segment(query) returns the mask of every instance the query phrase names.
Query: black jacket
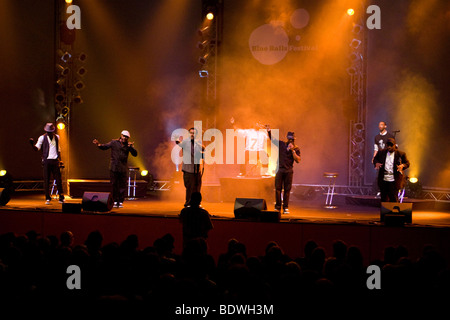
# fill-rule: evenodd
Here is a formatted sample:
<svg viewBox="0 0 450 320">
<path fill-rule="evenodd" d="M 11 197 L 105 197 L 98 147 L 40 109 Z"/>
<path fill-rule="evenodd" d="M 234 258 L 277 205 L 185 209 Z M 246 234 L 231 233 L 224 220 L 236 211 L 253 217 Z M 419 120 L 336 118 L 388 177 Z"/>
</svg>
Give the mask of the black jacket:
<svg viewBox="0 0 450 320">
<path fill-rule="evenodd" d="M 405 175 L 397 171 L 397 166 L 403 163 L 404 167 L 403 170 L 409 168 L 410 164 L 409 160 L 407 158 L 406 153 L 395 149 L 394 154 L 394 161 L 393 165 L 394 177 L 396 185 L 396 188 L 400 190 L 404 187 L 405 181 Z M 378 163 L 383 164 L 379 170 L 378 177 L 378 185 L 380 186 L 383 181 L 385 172 L 385 165 L 386 157 L 388 152 L 388 148 L 378 151 L 374 159 L 374 166 Z"/>
</svg>

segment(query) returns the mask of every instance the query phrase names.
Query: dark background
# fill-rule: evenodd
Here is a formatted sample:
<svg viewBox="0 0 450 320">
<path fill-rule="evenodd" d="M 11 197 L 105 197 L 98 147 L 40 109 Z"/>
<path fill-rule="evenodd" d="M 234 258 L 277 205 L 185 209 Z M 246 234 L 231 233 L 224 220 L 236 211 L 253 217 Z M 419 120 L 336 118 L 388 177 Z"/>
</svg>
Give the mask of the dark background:
<svg viewBox="0 0 450 320">
<path fill-rule="evenodd" d="M 84 0 L 73 2 L 81 7 L 82 29 L 77 31 L 74 51 L 87 53 L 85 87 L 82 93 L 84 103 L 72 108 L 70 128 L 70 178 L 98 179 L 108 177 L 109 152 L 101 152 L 92 143 L 93 137 L 105 142 L 118 137 L 123 128 L 129 130 L 140 156 L 129 163 L 146 169 L 159 179 L 168 179 L 176 168 L 169 158 L 173 145 L 169 136 L 175 128 L 192 126 L 194 120 L 202 120 L 206 116 L 201 111 L 205 86 L 198 74 L 197 30 L 202 22 L 201 1 L 175 0 Z M 296 166 L 294 183 L 323 183 L 322 171 L 336 170 L 340 173 L 339 184 L 347 184 L 349 121 L 352 117 L 345 105 L 348 87 L 346 54 L 349 35 L 337 25 L 346 7 L 361 1 L 268 1 L 264 6 L 258 1 L 225 0 L 217 125 L 219 129 L 231 128 L 228 120 L 232 115 L 246 128 L 257 122 L 269 123 L 283 135 L 288 131 L 295 131 L 302 150 L 303 163 Z M 389 130 L 401 130 L 397 137 L 400 149 L 406 151 L 412 163 L 411 172 L 418 176 L 423 185 L 450 188 L 449 107 L 450 96 L 447 80 L 450 74 L 448 66 L 450 23 L 450 9 L 447 1 L 404 0 L 390 1 L 372 1 L 381 7 L 381 30 L 368 30 L 368 51 L 366 159 L 366 184 L 372 184 L 375 174 L 370 162 L 373 152 L 373 141 L 379 120 L 387 121 Z M 54 121 L 54 1 L 2 0 L 0 4 L 0 94 L 1 112 L 0 167 L 8 170 L 15 179 L 41 179 L 40 155 L 32 151 L 27 141 L 31 137 L 37 139 L 47 121 Z M 272 66 L 262 65 L 252 57 L 248 47 L 248 40 L 252 30 L 274 18 L 287 21 L 290 11 L 305 7 L 310 13 L 310 24 L 301 33 L 302 39 L 318 44 L 315 52 L 288 53 L 282 61 Z M 235 167 L 224 166 L 218 176 L 234 175 Z M 298 34 L 288 29 L 290 38 Z"/>
</svg>

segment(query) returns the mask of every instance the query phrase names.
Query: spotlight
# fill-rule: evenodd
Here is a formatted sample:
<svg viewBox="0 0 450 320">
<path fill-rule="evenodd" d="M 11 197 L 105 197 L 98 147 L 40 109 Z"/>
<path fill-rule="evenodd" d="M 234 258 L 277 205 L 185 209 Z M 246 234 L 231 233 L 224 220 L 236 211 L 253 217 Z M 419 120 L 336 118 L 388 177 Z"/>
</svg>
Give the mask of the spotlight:
<svg viewBox="0 0 450 320">
<path fill-rule="evenodd" d="M 72 57 L 70 53 L 66 51 L 67 52 L 65 52 L 60 49 L 58 49 L 57 52 L 58 55 L 63 62 L 67 63 L 70 58 Z"/>
<path fill-rule="evenodd" d="M 74 85 L 74 86 L 76 90 L 81 90 L 85 88 L 85 86 L 83 82 L 81 81 L 77 81 Z"/>
<path fill-rule="evenodd" d="M 59 116 L 56 121 L 57 125 L 57 128 L 60 130 L 64 130 L 66 125 L 65 122 L 65 120 L 63 116 Z"/>
<path fill-rule="evenodd" d="M 197 44 L 197 49 L 198 47 L 201 51 L 202 50 L 207 46 L 208 42 L 208 40 L 203 40 L 205 41 L 199 42 Z"/>
<path fill-rule="evenodd" d="M 357 71 L 353 66 L 346 69 L 346 70 L 349 75 L 351 75 L 351 76 L 356 74 L 357 72 Z"/>
<path fill-rule="evenodd" d="M 87 58 L 87 55 L 84 53 L 80 53 L 79 55 L 78 53 L 77 59 L 81 62 L 85 62 Z"/>
<path fill-rule="evenodd" d="M 57 65 L 56 68 L 59 73 L 63 76 L 69 75 L 68 74 L 70 70 L 69 69 L 69 68 L 61 66 L 62 65 Z"/>
<path fill-rule="evenodd" d="M 353 53 L 350 53 L 349 57 L 352 62 L 357 62 L 355 61 L 361 60 L 363 59 L 361 54 L 355 52 L 351 52 Z"/>
<path fill-rule="evenodd" d="M 65 97 L 64 93 L 60 92 L 56 94 L 55 97 L 55 101 L 59 102 L 60 103 L 64 101 L 65 99 Z"/>
<path fill-rule="evenodd" d="M 201 78 L 208 77 L 208 71 L 206 70 L 199 70 L 199 75 Z"/>
<path fill-rule="evenodd" d="M 410 198 L 414 198 L 418 199 L 422 197 L 423 193 L 423 191 L 422 186 L 417 177 L 410 177 L 412 178 L 407 178 L 407 181 L 405 189 L 405 195 Z"/>
<path fill-rule="evenodd" d="M 79 104 L 83 103 L 83 101 L 80 95 L 78 95 L 74 97 L 73 100 L 74 103 Z"/>
<path fill-rule="evenodd" d="M 352 32 L 357 35 L 360 34 L 363 28 L 362 26 L 358 24 L 354 24 L 353 29 L 352 27 Z"/>
<path fill-rule="evenodd" d="M 214 19 L 214 14 L 212 12 L 208 12 L 210 13 L 207 13 L 206 18 L 211 21 L 212 20 Z"/>
<path fill-rule="evenodd" d="M 206 53 L 204 56 L 200 57 L 199 58 L 199 63 L 203 65 L 206 64 L 207 60 L 209 57 L 209 53 Z"/>
<path fill-rule="evenodd" d="M 71 4 L 72 2 L 72 0 L 66 0 L 64 1 L 68 4 Z"/>
<path fill-rule="evenodd" d="M 82 67 L 81 67 L 77 70 L 77 74 L 80 76 L 84 76 L 87 72 L 86 68 Z"/>
<path fill-rule="evenodd" d="M 203 36 L 204 35 L 208 32 L 209 32 L 209 26 L 206 26 L 198 30 L 198 32 L 199 36 Z"/>
<path fill-rule="evenodd" d="M 65 78 L 59 78 L 56 82 L 56 83 L 58 87 L 59 88 L 63 87 L 62 86 L 65 82 Z"/>
<path fill-rule="evenodd" d="M 142 170 L 141 172 L 141 176 L 145 177 L 146 176 L 148 175 L 148 171 L 146 170 Z"/>
<path fill-rule="evenodd" d="M 409 182 L 413 184 L 417 183 L 418 182 L 418 178 L 414 177 L 410 177 L 412 178 L 409 178 Z"/>
<path fill-rule="evenodd" d="M 354 9 L 350 8 L 347 10 L 347 15 L 352 16 L 353 16 L 355 12 Z"/>
<path fill-rule="evenodd" d="M 7 171 L 5 170 L 0 170 L 0 176 L 2 176 L 2 177 L 6 175 Z"/>
<path fill-rule="evenodd" d="M 65 106 L 61 109 L 61 113 L 63 117 L 66 117 L 69 113 L 70 109 L 66 106 Z"/>
<path fill-rule="evenodd" d="M 353 39 L 350 44 L 350 48 L 351 47 L 354 49 L 358 49 L 361 43 L 361 41 L 357 39 Z"/>
</svg>

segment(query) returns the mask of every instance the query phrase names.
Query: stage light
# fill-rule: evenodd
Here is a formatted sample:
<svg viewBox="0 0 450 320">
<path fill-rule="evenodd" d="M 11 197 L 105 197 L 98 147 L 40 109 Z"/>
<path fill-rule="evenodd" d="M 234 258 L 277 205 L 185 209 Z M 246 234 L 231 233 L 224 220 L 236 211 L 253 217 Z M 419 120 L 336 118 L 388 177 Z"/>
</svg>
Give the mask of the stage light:
<svg viewBox="0 0 450 320">
<path fill-rule="evenodd" d="M 81 53 L 77 55 L 77 59 L 81 62 L 85 62 L 87 58 L 87 55 L 85 53 Z"/>
<path fill-rule="evenodd" d="M 74 85 L 74 86 L 76 90 L 81 90 L 85 88 L 85 86 L 83 82 L 81 81 L 77 81 Z"/>
<path fill-rule="evenodd" d="M 64 93 L 60 92 L 56 94 L 55 97 L 55 101 L 57 101 L 59 103 L 63 102 L 65 100 L 65 96 Z"/>
<path fill-rule="evenodd" d="M 353 74 L 354 76 L 357 72 L 357 71 L 354 67 L 350 67 L 346 69 L 347 73 L 352 76 Z"/>
<path fill-rule="evenodd" d="M 56 119 L 57 127 L 60 130 L 64 130 L 66 125 L 65 122 L 65 120 L 63 116 L 61 115 Z"/>
<path fill-rule="evenodd" d="M 77 70 L 77 74 L 80 76 L 84 76 L 87 72 L 86 68 L 82 67 L 81 67 Z"/>
<path fill-rule="evenodd" d="M 207 60 L 209 57 L 209 53 L 206 53 L 204 56 L 200 57 L 199 58 L 199 63 L 203 65 L 206 64 Z"/>
<path fill-rule="evenodd" d="M 353 28 L 352 29 L 352 33 L 356 34 L 356 35 L 360 34 L 363 28 L 362 26 L 358 24 L 354 24 Z"/>
<path fill-rule="evenodd" d="M 361 41 L 357 39 L 352 39 L 351 44 L 350 42 L 350 47 L 352 47 L 354 49 L 358 49 L 361 44 Z"/>
<path fill-rule="evenodd" d="M 64 1 L 68 4 L 71 4 L 72 2 L 72 0 L 66 0 Z"/>
<path fill-rule="evenodd" d="M 7 171 L 5 170 L 0 170 L 0 176 L 2 176 L 2 177 L 6 175 Z"/>
<path fill-rule="evenodd" d="M 203 36 L 204 35 L 208 32 L 209 32 L 209 26 L 206 26 L 198 30 L 198 32 L 199 36 Z"/>
<path fill-rule="evenodd" d="M 148 171 L 146 170 L 142 170 L 141 172 L 141 176 L 145 177 L 146 176 L 148 175 Z"/>
<path fill-rule="evenodd" d="M 62 65 L 57 65 L 56 68 L 59 73 L 63 76 L 66 76 L 69 72 L 70 71 L 69 68 L 61 66 Z"/>
<path fill-rule="evenodd" d="M 213 20 L 214 18 L 214 14 L 212 12 L 208 12 L 210 13 L 207 13 L 206 18 L 209 20 Z"/>
<path fill-rule="evenodd" d="M 201 49 L 202 50 L 207 46 L 208 42 L 208 40 L 203 40 L 205 41 L 199 42 L 197 44 L 197 48 Z"/>
<path fill-rule="evenodd" d="M 355 12 L 354 9 L 350 8 L 347 10 L 347 15 L 352 16 L 353 16 Z"/>
<path fill-rule="evenodd" d="M 74 97 L 73 100 L 74 103 L 79 104 L 83 103 L 83 101 L 80 95 L 78 95 Z"/>
<path fill-rule="evenodd" d="M 201 78 L 208 77 L 208 71 L 206 70 L 199 70 L 199 75 Z"/>
<path fill-rule="evenodd" d="M 70 109 L 66 106 L 65 106 L 61 109 L 61 113 L 63 117 L 66 117 L 69 113 Z"/>
<path fill-rule="evenodd" d="M 418 182 L 418 178 L 414 177 L 410 177 L 412 178 L 409 178 L 409 182 L 414 184 Z"/>
<path fill-rule="evenodd" d="M 70 58 L 72 57 L 70 53 L 66 51 L 67 52 L 65 52 L 60 49 L 58 49 L 57 52 L 58 55 L 63 62 L 67 63 Z"/>
</svg>

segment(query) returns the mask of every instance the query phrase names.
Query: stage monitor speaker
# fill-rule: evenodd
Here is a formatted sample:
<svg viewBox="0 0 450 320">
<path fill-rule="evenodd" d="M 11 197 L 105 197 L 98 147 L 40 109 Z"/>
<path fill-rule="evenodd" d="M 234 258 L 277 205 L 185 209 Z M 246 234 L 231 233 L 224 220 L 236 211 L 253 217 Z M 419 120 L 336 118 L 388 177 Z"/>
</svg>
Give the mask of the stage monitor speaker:
<svg viewBox="0 0 450 320">
<path fill-rule="evenodd" d="M 412 223 L 412 203 L 385 202 L 382 202 L 380 212 L 380 221 L 385 223 L 385 225 L 397 226 L 402 225 L 405 223 Z"/>
<path fill-rule="evenodd" d="M 81 203 L 76 203 L 64 202 L 62 205 L 62 212 L 65 213 L 81 213 L 82 205 Z"/>
<path fill-rule="evenodd" d="M 252 198 L 235 198 L 234 212 L 235 218 L 240 219 L 250 219 L 259 220 L 261 215 L 261 211 L 267 209 L 266 203 L 264 199 Z"/>
<path fill-rule="evenodd" d="M 83 211 L 106 212 L 110 211 L 113 207 L 113 201 L 111 193 L 107 192 L 84 192 L 82 200 L 82 207 Z"/>
<path fill-rule="evenodd" d="M 10 200 L 10 195 L 8 189 L 4 188 L 0 188 L 0 206 L 5 206 Z"/>
</svg>

